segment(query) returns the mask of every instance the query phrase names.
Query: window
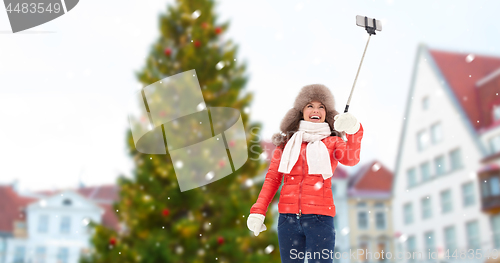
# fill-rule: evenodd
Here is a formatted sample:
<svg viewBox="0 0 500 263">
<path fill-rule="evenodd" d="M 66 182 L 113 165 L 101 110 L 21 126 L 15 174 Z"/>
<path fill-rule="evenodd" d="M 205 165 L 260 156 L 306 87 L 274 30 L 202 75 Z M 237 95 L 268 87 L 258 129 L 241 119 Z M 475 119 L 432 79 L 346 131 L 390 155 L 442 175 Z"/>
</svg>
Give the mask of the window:
<svg viewBox="0 0 500 263">
<path fill-rule="evenodd" d="M 490 190 L 490 194 L 494 196 L 500 195 L 500 185 L 499 178 L 497 177 L 491 177 L 489 180 Z"/>
<path fill-rule="evenodd" d="M 46 261 L 46 248 L 44 247 L 36 247 L 35 254 L 35 263 L 45 263 Z"/>
<path fill-rule="evenodd" d="M 500 105 L 495 105 L 493 108 L 493 121 L 495 121 L 500 120 Z"/>
<path fill-rule="evenodd" d="M 490 139 L 489 140 L 490 149 L 492 154 L 500 152 L 500 135 L 496 135 L 498 136 L 493 137 Z"/>
<path fill-rule="evenodd" d="M 377 212 L 375 213 L 376 225 L 377 229 L 382 230 L 386 228 L 385 212 Z"/>
<path fill-rule="evenodd" d="M 368 229 L 368 216 L 367 212 L 363 211 L 362 212 L 358 212 L 358 228 L 361 229 Z"/>
<path fill-rule="evenodd" d="M 336 184 L 332 184 L 331 186 L 333 198 L 335 198 L 337 193 L 336 190 Z"/>
<path fill-rule="evenodd" d="M 64 199 L 63 201 L 63 205 L 68 206 L 70 206 L 72 203 L 73 202 L 69 199 Z"/>
<path fill-rule="evenodd" d="M 427 110 L 429 107 L 429 98 L 430 97 L 426 96 L 422 98 L 422 106 L 423 110 Z"/>
<path fill-rule="evenodd" d="M 443 140 L 443 135 L 441 123 L 436 123 L 431 126 L 431 139 L 433 144 L 436 144 Z"/>
<path fill-rule="evenodd" d="M 410 235 L 406 241 L 407 243 L 407 251 L 411 253 L 412 256 L 408 257 L 410 258 L 409 260 L 410 262 L 414 262 L 416 258 L 416 254 L 414 258 L 414 256 L 413 252 L 416 252 L 416 243 L 415 236 L 412 235 L 411 237 Z"/>
<path fill-rule="evenodd" d="M 338 222 L 338 216 L 334 216 L 334 227 L 335 229 L 339 227 Z"/>
<path fill-rule="evenodd" d="M 500 183 L 499 178 L 495 176 L 496 177 L 491 177 L 484 181 L 481 181 L 482 195 L 482 197 L 495 196 L 496 196 L 500 195 Z"/>
<path fill-rule="evenodd" d="M 485 181 L 481 181 L 481 193 L 483 198 L 489 196 L 490 194 L 489 184 L 489 180 L 483 180 Z"/>
<path fill-rule="evenodd" d="M 21 246 L 17 246 L 16 248 L 15 246 L 14 257 L 13 263 L 24 263 L 25 255 L 25 247 Z"/>
<path fill-rule="evenodd" d="M 6 251 L 6 243 L 5 239 L 1 238 L 0 239 L 0 258 L 3 258 L 3 256 Z"/>
<path fill-rule="evenodd" d="M 462 185 L 463 204 L 464 206 L 465 207 L 473 205 L 475 201 L 474 196 L 474 187 L 472 182 L 470 182 Z"/>
<path fill-rule="evenodd" d="M 408 187 L 411 187 L 416 185 L 417 183 L 416 173 L 416 169 L 415 168 L 411 168 L 407 170 L 407 177 Z"/>
<path fill-rule="evenodd" d="M 357 205 L 358 208 L 363 208 L 367 207 L 366 203 L 364 202 L 358 202 Z"/>
<path fill-rule="evenodd" d="M 425 197 L 421 199 L 422 213 L 422 219 L 424 219 L 431 218 L 432 216 L 431 200 L 429 198 Z"/>
<path fill-rule="evenodd" d="M 460 149 L 456 149 L 450 152 L 451 169 L 452 171 L 460 169 L 462 166 L 461 156 L 461 152 Z"/>
<path fill-rule="evenodd" d="M 15 224 L 15 228 L 18 229 L 26 229 L 26 223 L 21 221 L 16 221 Z"/>
<path fill-rule="evenodd" d="M 498 214 L 496 215 L 491 217 L 491 222 L 493 235 L 494 247 L 496 248 L 500 248 L 500 214 Z"/>
<path fill-rule="evenodd" d="M 48 231 L 49 220 L 49 216 L 47 215 L 40 215 L 38 222 L 38 232 L 41 233 L 47 233 Z"/>
<path fill-rule="evenodd" d="M 404 205 L 404 223 L 407 224 L 411 224 L 413 221 L 413 217 L 412 204 L 410 203 L 408 203 Z"/>
<path fill-rule="evenodd" d="M 478 221 L 477 220 L 466 223 L 467 241 L 468 248 L 471 249 L 478 249 L 480 248 L 479 229 Z"/>
<path fill-rule="evenodd" d="M 425 130 L 423 130 L 419 132 L 418 131 L 417 136 L 418 150 L 421 151 L 427 148 L 429 140 L 427 131 Z"/>
<path fill-rule="evenodd" d="M 64 216 L 61 218 L 60 231 L 62 233 L 69 233 L 70 231 L 70 222 L 71 224 L 70 217 L 68 216 Z"/>
<path fill-rule="evenodd" d="M 91 218 L 87 216 L 87 217 L 82 218 L 82 229 L 81 233 L 84 234 L 90 234 L 91 230 L 91 227 L 90 229 L 89 224 L 91 220 Z"/>
<path fill-rule="evenodd" d="M 430 180 L 431 174 L 430 166 L 429 162 L 425 162 L 420 165 L 420 170 L 423 183 L 424 182 Z"/>
<path fill-rule="evenodd" d="M 384 208 L 384 203 L 382 202 L 376 202 L 374 205 L 375 208 Z"/>
<path fill-rule="evenodd" d="M 452 203 L 451 190 L 446 190 L 442 192 L 441 193 L 441 207 L 442 213 L 447 213 L 452 211 Z"/>
<path fill-rule="evenodd" d="M 57 255 L 58 262 L 63 263 L 68 263 L 69 253 L 69 249 L 65 247 L 60 247 L 62 248 L 59 248 Z"/>
<path fill-rule="evenodd" d="M 367 240 L 363 240 L 359 242 L 359 249 L 363 250 L 364 251 L 368 250 L 370 246 L 369 243 L 371 241 Z M 357 262 L 366 262 L 367 260 L 366 256 L 362 255 L 361 256 L 361 252 L 357 257 Z"/>
<path fill-rule="evenodd" d="M 437 157 L 434 160 L 435 167 L 435 171 L 436 175 L 442 175 L 446 173 L 445 166 L 445 157 L 442 155 Z"/>
<path fill-rule="evenodd" d="M 456 238 L 455 227 L 453 226 L 449 226 L 444 229 L 445 247 L 446 247 L 445 250 L 449 249 L 450 252 L 455 250 L 456 248 Z"/>
<path fill-rule="evenodd" d="M 427 231 L 429 232 L 425 232 L 423 238 L 424 236 L 425 248 L 426 246 L 425 251 L 426 253 L 424 254 L 428 254 L 428 252 L 433 253 L 431 252 L 435 252 L 435 248 L 434 233 L 433 231 Z"/>
</svg>

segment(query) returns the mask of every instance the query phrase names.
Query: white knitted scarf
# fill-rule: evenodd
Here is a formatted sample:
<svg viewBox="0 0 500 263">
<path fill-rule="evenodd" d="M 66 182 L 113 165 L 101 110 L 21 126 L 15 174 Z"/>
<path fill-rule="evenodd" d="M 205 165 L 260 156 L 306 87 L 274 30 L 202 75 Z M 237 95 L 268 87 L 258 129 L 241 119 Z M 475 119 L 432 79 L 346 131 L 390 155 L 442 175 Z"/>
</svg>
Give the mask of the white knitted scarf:
<svg viewBox="0 0 500 263">
<path fill-rule="evenodd" d="M 289 174 L 300 156 L 301 145 L 303 141 L 307 141 L 306 154 L 307 164 L 309 168 L 308 174 L 322 174 L 323 178 L 326 179 L 330 178 L 333 174 L 330 158 L 327 147 L 321 140 L 331 135 L 329 124 L 325 122 L 321 123 L 317 123 L 301 120 L 299 128 L 290 139 L 287 143 L 283 151 L 278 171 L 287 174 Z"/>
</svg>

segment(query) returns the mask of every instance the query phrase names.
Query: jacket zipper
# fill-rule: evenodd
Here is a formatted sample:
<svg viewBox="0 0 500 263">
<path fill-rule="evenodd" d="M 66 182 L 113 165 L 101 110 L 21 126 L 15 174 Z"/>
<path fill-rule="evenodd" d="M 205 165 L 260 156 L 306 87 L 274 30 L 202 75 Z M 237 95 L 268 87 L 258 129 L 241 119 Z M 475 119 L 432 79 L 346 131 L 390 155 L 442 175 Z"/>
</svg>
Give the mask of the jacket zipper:
<svg viewBox="0 0 500 263">
<path fill-rule="evenodd" d="M 297 219 L 301 216 L 302 212 L 301 214 L 301 195 L 302 183 L 304 179 L 304 159 L 302 156 L 302 176 L 299 188 L 299 213 L 297 215 Z"/>
</svg>

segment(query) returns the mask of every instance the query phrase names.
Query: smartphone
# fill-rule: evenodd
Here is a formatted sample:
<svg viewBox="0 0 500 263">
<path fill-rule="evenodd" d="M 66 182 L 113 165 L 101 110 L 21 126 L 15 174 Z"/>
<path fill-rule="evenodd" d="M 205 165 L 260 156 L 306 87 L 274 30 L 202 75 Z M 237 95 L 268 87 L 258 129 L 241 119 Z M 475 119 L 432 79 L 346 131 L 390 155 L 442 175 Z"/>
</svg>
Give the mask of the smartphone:
<svg viewBox="0 0 500 263">
<path fill-rule="evenodd" d="M 356 15 L 356 24 L 359 26 L 364 27 L 366 26 L 374 28 L 373 22 L 373 18 L 367 18 L 367 23 L 368 25 L 365 24 L 365 16 Z M 381 24 L 380 20 L 376 20 L 375 25 L 376 23 L 376 27 L 375 30 L 380 31 L 382 31 L 382 22 Z"/>
</svg>

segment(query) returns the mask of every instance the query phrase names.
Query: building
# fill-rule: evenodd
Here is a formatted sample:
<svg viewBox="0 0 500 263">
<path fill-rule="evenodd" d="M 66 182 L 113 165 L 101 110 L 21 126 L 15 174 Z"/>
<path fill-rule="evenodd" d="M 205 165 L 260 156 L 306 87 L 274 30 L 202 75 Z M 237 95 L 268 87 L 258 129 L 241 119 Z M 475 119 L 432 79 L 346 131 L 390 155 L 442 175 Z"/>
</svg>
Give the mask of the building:
<svg viewBox="0 0 500 263">
<path fill-rule="evenodd" d="M 348 199 L 349 224 L 350 236 L 348 243 L 351 250 L 357 253 L 358 249 L 362 250 L 357 258 L 354 262 L 394 262 L 394 259 L 388 259 L 388 252 L 393 254 L 395 250 L 393 242 L 392 201 L 391 191 L 393 180 L 393 173 L 378 161 L 375 160 L 366 164 L 359 168 L 358 172 L 349 178 L 347 195 Z"/>
<path fill-rule="evenodd" d="M 0 218 L 0 263 L 23 262 L 39 262 L 52 263 L 58 262 L 73 263 L 78 261 L 81 254 L 89 252 L 91 232 L 87 225 L 92 221 L 104 225 L 117 231 L 121 229 L 111 204 L 117 199 L 117 187 L 112 185 L 62 190 L 20 194 L 11 186 L 0 186 L 0 208 L 3 212 Z"/>
<path fill-rule="evenodd" d="M 346 170 L 339 165 L 338 165 L 331 178 L 332 184 L 332 191 L 336 213 L 334 220 L 334 225 L 336 233 L 335 240 L 335 254 L 338 252 L 342 254 L 344 252 L 348 252 L 350 248 L 349 243 L 349 238 L 350 234 L 349 227 L 348 198 L 347 194 L 348 190 L 348 174 Z M 350 263 L 350 257 L 340 258 L 335 260 L 335 262 L 344 263 Z"/>
<path fill-rule="evenodd" d="M 395 171 L 395 180 L 392 190 L 393 197 L 394 229 L 398 238 L 396 248 L 400 252 L 409 252 L 413 254 L 410 259 L 402 259 L 397 261 L 453 261 L 484 262 L 484 258 L 474 257 L 470 259 L 453 258 L 454 251 L 465 249 L 486 249 L 498 248 L 491 233 L 498 233 L 500 224 L 493 225 L 488 215 L 481 213 L 480 188 L 477 172 L 484 170 L 484 158 L 491 155 L 498 143 L 495 138 L 499 133 L 496 127 L 500 118 L 498 93 L 500 89 L 498 78 L 500 67 L 500 57 L 458 53 L 430 49 L 424 45 L 420 45 L 416 55 L 400 140 Z"/>
</svg>

